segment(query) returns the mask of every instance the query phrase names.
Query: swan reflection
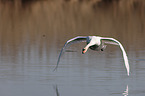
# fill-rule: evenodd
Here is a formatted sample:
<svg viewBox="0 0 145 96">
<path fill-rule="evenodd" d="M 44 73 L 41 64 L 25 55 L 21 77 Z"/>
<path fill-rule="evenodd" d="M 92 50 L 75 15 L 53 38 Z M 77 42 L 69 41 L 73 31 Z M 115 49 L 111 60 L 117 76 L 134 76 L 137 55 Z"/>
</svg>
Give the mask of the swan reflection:
<svg viewBox="0 0 145 96">
<path fill-rule="evenodd" d="M 126 87 L 126 89 L 123 93 L 122 92 L 123 96 L 128 96 L 128 84 Z"/>
<path fill-rule="evenodd" d="M 56 96 L 60 96 L 60 94 L 59 94 L 57 85 L 54 85 L 55 93 L 56 91 Z"/>
</svg>

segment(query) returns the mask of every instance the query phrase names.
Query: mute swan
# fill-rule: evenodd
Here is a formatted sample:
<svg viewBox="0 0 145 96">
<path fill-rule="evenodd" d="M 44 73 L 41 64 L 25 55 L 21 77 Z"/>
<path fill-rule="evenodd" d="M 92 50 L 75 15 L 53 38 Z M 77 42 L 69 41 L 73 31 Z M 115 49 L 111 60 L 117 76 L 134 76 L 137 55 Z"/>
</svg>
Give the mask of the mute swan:
<svg viewBox="0 0 145 96">
<path fill-rule="evenodd" d="M 62 48 L 58 58 L 57 64 L 54 70 L 56 70 L 58 66 L 59 62 L 63 52 L 64 52 L 64 51 L 66 47 L 66 46 L 70 45 L 74 43 L 81 42 L 85 42 L 88 44 L 85 46 L 86 47 L 82 49 L 82 54 L 86 53 L 86 52 L 88 49 L 89 48 L 92 50 L 99 51 L 103 51 L 106 47 L 107 45 L 104 44 L 111 44 L 120 46 L 120 47 L 122 51 L 123 56 L 125 65 L 127 72 L 128 77 L 129 75 L 129 64 L 127 55 L 125 51 L 125 50 L 120 42 L 113 38 L 104 37 L 96 36 L 78 36 L 69 40 L 65 43 L 63 48 Z"/>
</svg>

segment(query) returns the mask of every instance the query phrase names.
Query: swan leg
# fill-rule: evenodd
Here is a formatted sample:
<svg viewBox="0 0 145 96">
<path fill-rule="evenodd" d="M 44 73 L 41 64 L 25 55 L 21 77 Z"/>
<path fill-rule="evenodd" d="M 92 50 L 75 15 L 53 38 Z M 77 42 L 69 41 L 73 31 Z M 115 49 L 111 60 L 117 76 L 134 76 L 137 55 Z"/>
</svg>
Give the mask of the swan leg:
<svg viewBox="0 0 145 96">
<path fill-rule="evenodd" d="M 101 51 L 104 51 L 107 45 L 103 45 L 101 49 Z"/>
</svg>

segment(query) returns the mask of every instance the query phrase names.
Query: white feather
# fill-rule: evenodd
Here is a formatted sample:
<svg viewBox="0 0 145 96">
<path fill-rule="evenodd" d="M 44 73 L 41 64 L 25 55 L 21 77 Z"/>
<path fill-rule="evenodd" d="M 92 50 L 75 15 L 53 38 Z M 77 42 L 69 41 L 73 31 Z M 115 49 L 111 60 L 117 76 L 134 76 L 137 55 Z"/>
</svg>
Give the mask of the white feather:
<svg viewBox="0 0 145 96">
<path fill-rule="evenodd" d="M 130 71 L 129 66 L 129 64 L 127 55 L 124 48 L 123 47 L 121 43 L 117 40 L 113 38 L 102 37 L 98 36 L 86 36 L 88 37 L 84 36 L 78 36 L 76 37 L 71 39 L 66 42 L 59 55 L 58 59 L 57 64 L 54 70 L 56 70 L 58 66 L 60 59 L 66 47 L 72 44 L 80 42 L 87 42 L 87 44 L 85 48 L 84 47 L 84 51 L 85 49 L 84 54 L 88 49 L 89 48 L 93 50 L 100 50 L 104 44 L 111 44 L 120 46 L 120 47 L 122 51 L 124 60 L 125 66 L 127 70 L 127 74 L 129 77 L 129 69 Z"/>
</svg>

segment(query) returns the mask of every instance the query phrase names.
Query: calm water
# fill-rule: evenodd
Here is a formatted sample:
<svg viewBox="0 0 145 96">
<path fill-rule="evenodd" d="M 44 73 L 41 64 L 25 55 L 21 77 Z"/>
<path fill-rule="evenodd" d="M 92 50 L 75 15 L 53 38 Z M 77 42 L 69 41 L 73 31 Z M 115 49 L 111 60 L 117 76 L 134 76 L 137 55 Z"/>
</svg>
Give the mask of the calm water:
<svg viewBox="0 0 145 96">
<path fill-rule="evenodd" d="M 0 95 L 3 96 L 145 96 L 145 37 L 145 19 L 144 4 L 143 0 L 139 2 L 134 2 L 134 0 L 130 2 L 122 0 L 117 2 L 94 2 L 71 2 L 73 1 L 64 2 L 60 0 L 60 2 L 50 1 L 33 2 L 30 4 L 23 5 L 23 7 L 11 4 L 1 3 L 0 16 L 0 86 Z M 56 65 L 58 56 L 62 47 L 67 40 L 79 35 L 97 35 L 104 36 L 113 37 L 117 39 L 123 44 L 125 48 L 129 58 L 130 68 L 131 72 L 129 78 L 127 75 L 122 56 L 120 49 L 116 46 L 112 46 L 108 45 L 106 50 L 102 52 L 96 52 L 89 50 L 86 54 L 82 55 L 81 52 L 82 48 L 86 45 L 84 43 L 72 45 L 72 47 L 67 49 L 73 52 L 66 52 L 61 59 L 58 69 L 54 73 L 53 70 Z"/>
</svg>

